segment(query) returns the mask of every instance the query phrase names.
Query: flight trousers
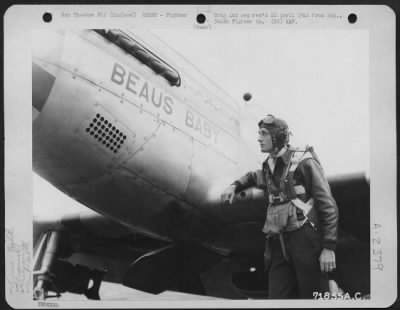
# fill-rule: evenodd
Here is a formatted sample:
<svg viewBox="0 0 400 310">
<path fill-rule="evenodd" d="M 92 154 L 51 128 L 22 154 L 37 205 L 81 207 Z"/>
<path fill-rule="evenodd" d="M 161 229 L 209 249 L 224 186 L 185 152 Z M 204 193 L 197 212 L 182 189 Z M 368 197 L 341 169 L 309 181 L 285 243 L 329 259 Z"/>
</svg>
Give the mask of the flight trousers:
<svg viewBox="0 0 400 310">
<path fill-rule="evenodd" d="M 278 238 L 272 238 L 269 240 L 270 260 L 268 271 L 268 299 L 314 299 L 313 294 L 329 292 L 329 283 L 328 274 L 321 272 L 319 259 L 322 249 L 322 241 L 319 233 L 307 221 L 300 229 L 283 233 L 283 243 Z M 285 247 L 287 260 L 282 250 L 282 244 Z"/>
</svg>

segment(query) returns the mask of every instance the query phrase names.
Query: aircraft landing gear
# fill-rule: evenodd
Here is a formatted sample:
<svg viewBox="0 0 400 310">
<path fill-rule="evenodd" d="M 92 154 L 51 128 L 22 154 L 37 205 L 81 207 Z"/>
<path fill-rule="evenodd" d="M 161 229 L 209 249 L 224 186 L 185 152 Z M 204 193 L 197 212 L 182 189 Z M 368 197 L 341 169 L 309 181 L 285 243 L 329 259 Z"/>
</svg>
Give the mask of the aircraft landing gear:
<svg viewBox="0 0 400 310">
<path fill-rule="evenodd" d="M 34 279 L 33 300 L 44 300 L 50 297 L 60 297 L 61 295 L 59 291 L 55 285 L 53 280 L 54 276 L 51 272 L 52 263 L 54 262 L 57 249 L 59 241 L 59 233 L 54 231 L 55 232 L 47 232 L 41 236 L 38 245 L 35 249 L 34 260 L 34 268 L 33 275 Z M 49 296 L 48 293 L 50 289 L 56 292 L 56 296 Z"/>
<path fill-rule="evenodd" d="M 103 270 L 91 269 L 89 267 L 81 265 L 74 265 L 66 261 L 57 259 L 57 254 L 60 242 L 60 233 L 55 231 L 51 231 L 44 234 L 41 238 L 38 246 L 35 250 L 34 265 L 34 285 L 33 296 L 34 300 L 44 300 L 53 297 L 60 297 L 62 292 L 71 292 L 77 294 L 83 294 L 89 299 L 96 300 L 100 300 L 99 291 L 102 279 L 107 272 Z M 49 295 L 49 291 L 53 291 L 57 295 Z M 88 286 L 92 281 L 92 286 Z"/>
</svg>

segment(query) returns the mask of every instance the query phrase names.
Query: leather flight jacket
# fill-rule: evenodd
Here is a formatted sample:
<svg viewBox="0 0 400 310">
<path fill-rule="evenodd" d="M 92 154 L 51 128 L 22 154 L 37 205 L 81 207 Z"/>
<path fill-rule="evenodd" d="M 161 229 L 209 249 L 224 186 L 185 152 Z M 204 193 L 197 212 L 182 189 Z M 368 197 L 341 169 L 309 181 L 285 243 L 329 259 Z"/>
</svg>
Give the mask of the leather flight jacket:
<svg viewBox="0 0 400 310">
<path fill-rule="evenodd" d="M 233 183 L 237 186 L 237 192 L 249 187 L 256 186 L 263 189 L 267 192 L 269 200 L 266 221 L 263 231 L 268 235 L 278 234 L 282 232 L 295 230 L 301 227 L 305 222 L 309 222 L 315 229 L 321 233 L 323 248 L 334 250 L 336 246 L 337 237 L 338 215 L 338 209 L 331 193 L 330 188 L 318 159 L 310 146 L 303 150 L 290 148 L 279 158 L 280 162 L 277 161 L 274 173 L 270 171 L 267 160 L 263 164 L 262 170 L 258 170 L 254 172 L 250 172 Z"/>
<path fill-rule="evenodd" d="M 267 211 L 266 219 L 263 231 L 267 237 L 284 232 L 296 230 L 300 228 L 308 219 L 307 215 L 312 207 L 311 203 L 307 204 L 297 197 L 306 193 L 305 187 L 302 184 L 294 185 L 293 175 L 300 161 L 307 158 L 313 158 L 312 154 L 307 151 L 300 152 L 296 151 L 290 151 L 288 164 L 284 166 L 283 171 L 279 181 L 279 187 L 275 184 L 270 170 L 268 166 L 264 170 L 266 176 L 267 186 L 267 190 L 269 194 L 269 205 Z M 310 224 L 314 225 L 310 220 Z M 313 201 L 311 197 L 310 201 Z"/>
</svg>

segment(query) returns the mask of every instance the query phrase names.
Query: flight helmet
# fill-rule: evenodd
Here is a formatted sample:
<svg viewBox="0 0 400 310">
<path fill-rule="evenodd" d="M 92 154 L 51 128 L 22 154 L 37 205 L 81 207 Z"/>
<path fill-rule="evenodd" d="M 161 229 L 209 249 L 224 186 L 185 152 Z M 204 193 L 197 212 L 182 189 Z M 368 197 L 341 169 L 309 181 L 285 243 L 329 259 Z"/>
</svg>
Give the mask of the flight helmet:
<svg viewBox="0 0 400 310">
<path fill-rule="evenodd" d="M 274 149 L 280 149 L 289 143 L 289 129 L 287 124 L 284 120 L 277 118 L 270 114 L 263 119 L 258 123 L 259 128 L 264 128 L 268 130 L 272 138 L 272 141 Z"/>
</svg>

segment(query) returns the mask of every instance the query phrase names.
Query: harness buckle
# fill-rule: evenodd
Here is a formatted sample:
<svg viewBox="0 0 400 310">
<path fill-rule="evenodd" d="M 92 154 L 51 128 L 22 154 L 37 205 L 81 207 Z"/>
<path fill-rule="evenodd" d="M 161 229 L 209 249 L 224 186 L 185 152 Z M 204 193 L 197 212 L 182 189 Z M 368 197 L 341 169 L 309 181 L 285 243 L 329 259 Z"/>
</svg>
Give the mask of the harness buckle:
<svg viewBox="0 0 400 310">
<path fill-rule="evenodd" d="M 269 196 L 269 202 L 272 203 L 279 203 L 284 201 L 284 200 L 283 196 L 281 192 L 277 193 L 279 194 L 272 194 L 272 192 Z"/>
</svg>

